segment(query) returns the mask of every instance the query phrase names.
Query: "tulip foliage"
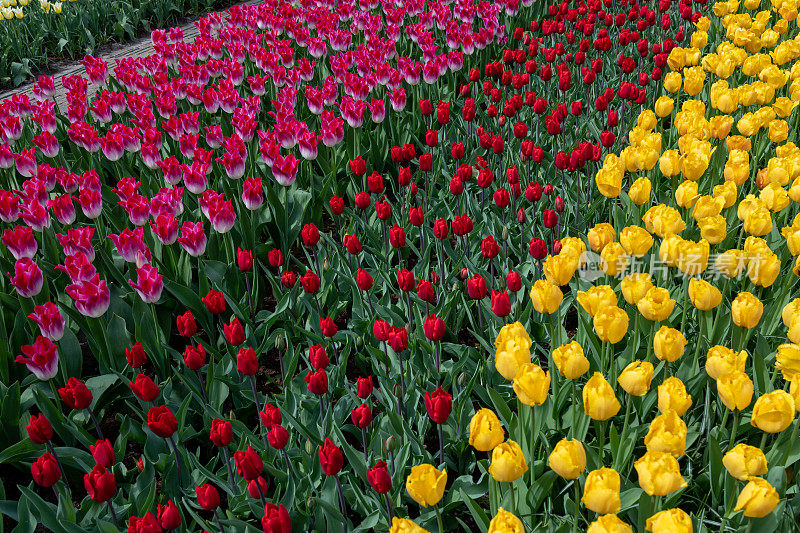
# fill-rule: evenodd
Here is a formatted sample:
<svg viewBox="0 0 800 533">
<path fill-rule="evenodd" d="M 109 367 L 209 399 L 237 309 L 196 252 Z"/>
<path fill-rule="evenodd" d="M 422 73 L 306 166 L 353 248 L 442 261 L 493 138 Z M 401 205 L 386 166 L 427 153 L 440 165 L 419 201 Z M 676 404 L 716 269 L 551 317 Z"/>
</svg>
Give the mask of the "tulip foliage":
<svg viewBox="0 0 800 533">
<path fill-rule="evenodd" d="M 0 414 L 5 430 L 0 437 L 0 510 L 21 530 L 118 531 L 466 531 L 792 531 L 800 511 L 796 469 L 800 461 L 800 300 L 795 299 L 800 171 L 797 163 L 797 5 L 792 2 L 570 2 L 313 2 L 242 5 L 198 20 L 199 37 L 189 43 L 177 31 L 153 31 L 154 55 L 121 60 L 111 76 L 103 60 L 86 57 L 86 74 L 62 78 L 68 108 L 56 110 L 53 77 L 40 77 L 30 98 L 18 95 L 0 103 L 1 241 Z"/>
</svg>

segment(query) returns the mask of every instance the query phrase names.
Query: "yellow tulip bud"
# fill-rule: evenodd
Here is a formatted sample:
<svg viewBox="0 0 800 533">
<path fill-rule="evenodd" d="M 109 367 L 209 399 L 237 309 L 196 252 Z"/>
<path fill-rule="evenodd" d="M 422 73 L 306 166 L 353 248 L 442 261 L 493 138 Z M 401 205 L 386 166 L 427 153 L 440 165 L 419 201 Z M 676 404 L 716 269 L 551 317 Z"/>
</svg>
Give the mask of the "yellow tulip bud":
<svg viewBox="0 0 800 533">
<path fill-rule="evenodd" d="M 489 525 L 488 533 L 524 533 L 525 529 L 521 520 L 512 513 L 507 511 L 500 507 L 496 515 L 491 521 Z"/>
<path fill-rule="evenodd" d="M 738 326 L 751 329 L 758 324 L 763 313 L 764 306 L 760 300 L 752 294 L 748 292 L 740 292 L 731 304 L 731 314 L 733 322 Z"/>
<path fill-rule="evenodd" d="M 779 143 L 785 141 L 788 137 L 788 123 L 784 120 L 779 119 L 775 119 L 769 123 L 769 139 L 774 143 Z"/>
<path fill-rule="evenodd" d="M 746 481 L 753 476 L 760 476 L 765 475 L 768 471 L 768 467 L 766 457 L 761 449 L 742 443 L 740 443 L 726 453 L 723 457 L 722 463 L 730 475 L 742 481 Z"/>
<path fill-rule="evenodd" d="M 655 112 L 658 117 L 663 118 L 671 114 L 674 108 L 674 103 L 673 99 L 665 95 L 657 99 L 654 108 Z"/>
<path fill-rule="evenodd" d="M 664 80 L 664 88 L 669 92 L 674 94 L 681 88 L 682 82 L 682 78 L 680 72 L 670 72 L 665 75 Z"/>
<path fill-rule="evenodd" d="M 795 298 L 785 305 L 782 311 L 782 319 L 784 326 L 789 327 L 792 322 L 796 317 L 800 316 L 800 298 Z"/>
<path fill-rule="evenodd" d="M 781 262 L 777 255 L 769 251 L 760 253 L 751 259 L 748 264 L 748 276 L 752 283 L 757 286 L 768 287 L 772 285 L 775 281 L 780 272 L 781 266 Z"/>
<path fill-rule="evenodd" d="M 555 349 L 552 353 L 553 360 L 560 374 L 568 379 L 576 379 L 586 373 L 590 369 L 590 364 L 588 360 L 585 356 L 582 347 L 575 340 L 568 344 Z"/>
<path fill-rule="evenodd" d="M 557 311 L 563 299 L 563 293 L 559 287 L 550 281 L 540 279 L 535 282 L 530 292 L 530 296 L 534 307 L 537 312 L 545 314 L 551 314 Z"/>
<path fill-rule="evenodd" d="M 531 357 L 530 351 L 531 339 L 519 322 L 507 325 L 502 328 L 495 342 L 496 349 L 495 356 L 495 365 L 497 370 L 505 379 L 510 380 L 514 379 L 520 367 L 527 363 L 530 363 Z"/>
<path fill-rule="evenodd" d="M 638 474 L 639 484 L 648 495 L 665 496 L 688 485 L 681 475 L 677 460 L 670 454 L 657 451 L 649 451 L 633 464 Z"/>
<path fill-rule="evenodd" d="M 550 376 L 549 372 L 544 372 L 538 365 L 529 362 L 520 366 L 513 381 L 513 388 L 519 400 L 524 404 L 529 406 L 536 405 L 542 405 L 547 397 L 550 386 Z"/>
<path fill-rule="evenodd" d="M 697 182 L 685 180 L 676 188 L 675 195 L 676 202 L 680 207 L 688 209 L 692 208 L 699 197 L 698 190 L 698 186 Z"/>
<path fill-rule="evenodd" d="M 659 321 L 666 320 L 671 314 L 674 308 L 676 301 L 671 298 L 667 289 L 653 286 L 647 293 L 637 304 L 637 308 L 644 318 L 653 321 Z"/>
<path fill-rule="evenodd" d="M 693 533 L 693 526 L 691 518 L 687 513 L 677 508 L 661 511 L 650 517 L 646 521 L 646 531 L 654 533 Z"/>
<path fill-rule="evenodd" d="M 621 483 L 619 474 L 614 469 L 608 468 L 601 468 L 591 472 L 587 475 L 584 487 L 584 492 L 581 500 L 587 508 L 599 514 L 618 513 L 621 507 L 620 490 Z"/>
<path fill-rule="evenodd" d="M 727 235 L 727 226 L 726 219 L 722 216 L 718 214 L 713 216 L 702 218 L 697 221 L 701 232 L 701 237 L 713 245 L 718 244 L 724 240 Z"/>
<path fill-rule="evenodd" d="M 697 278 L 691 278 L 689 284 L 688 291 L 688 295 L 693 306 L 702 311 L 706 311 L 716 308 L 721 302 L 722 294 L 715 286 L 704 280 Z"/>
<path fill-rule="evenodd" d="M 510 439 L 505 442 L 500 444 L 493 449 L 491 463 L 488 470 L 495 480 L 501 482 L 512 482 L 520 478 L 524 473 L 528 471 L 528 467 L 523 453 L 519 445 Z"/>
<path fill-rule="evenodd" d="M 657 389 L 659 411 L 662 413 L 672 410 L 676 412 L 678 416 L 682 416 L 692 404 L 692 397 L 687 393 L 684 383 L 678 378 L 673 376 L 666 379 Z"/>
<path fill-rule="evenodd" d="M 443 496 L 447 480 L 447 475 L 446 470 L 439 470 L 431 464 L 421 464 L 412 467 L 411 471 L 406 480 L 406 491 L 420 506 L 425 507 L 433 506 L 439 503 Z"/>
<path fill-rule="evenodd" d="M 764 236 L 771 232 L 773 224 L 770 211 L 765 207 L 754 209 L 744 220 L 744 229 L 749 235 L 758 236 Z"/>
<path fill-rule="evenodd" d="M 601 373 L 595 372 L 583 388 L 582 395 L 585 414 L 594 420 L 606 420 L 617 414 L 621 406 L 615 396 L 612 388 Z"/>
<path fill-rule="evenodd" d="M 728 278 L 734 278 L 740 275 L 746 265 L 741 251 L 736 249 L 730 249 L 718 255 L 715 261 L 715 267 L 721 274 Z"/>
<path fill-rule="evenodd" d="M 792 422 L 794 418 L 795 406 L 792 396 L 787 392 L 783 390 L 776 390 L 772 392 L 764 394 L 758 398 L 754 404 L 751 421 L 751 425 L 758 428 L 767 433 L 778 433 L 786 429 Z"/>
<path fill-rule="evenodd" d="M 622 340 L 627 332 L 629 323 L 629 319 L 627 313 L 619 307 L 605 307 L 595 314 L 593 321 L 594 330 L 602 342 L 608 342 L 615 344 Z"/>
<path fill-rule="evenodd" d="M 503 442 L 505 435 L 500 421 L 495 413 L 489 409 L 483 408 L 475 413 L 470 422 L 470 429 L 469 444 L 479 451 L 487 452 L 492 450 L 501 443 Z"/>
<path fill-rule="evenodd" d="M 754 384 L 744 372 L 734 371 L 720 376 L 716 379 L 717 387 L 717 391 L 724 405 L 730 410 L 742 410 L 750 405 L 754 391 Z"/>
<path fill-rule="evenodd" d="M 787 247 L 791 254 L 791 255 L 796 256 L 800 254 L 800 227 L 796 226 L 786 226 L 782 228 L 781 232 L 786 242 Z M 799 177 L 798 181 L 800 181 Z"/>
<path fill-rule="evenodd" d="M 780 501 L 777 491 L 766 480 L 756 477 L 752 477 L 740 494 L 736 503 L 735 511 L 744 511 L 744 516 L 751 518 L 761 518 L 772 512 Z"/>
<path fill-rule="evenodd" d="M 653 340 L 654 348 L 654 352 L 657 358 L 668 362 L 672 362 L 678 359 L 683 355 L 687 341 L 683 334 L 679 330 L 665 326 L 662 326 L 656 333 Z"/>
<path fill-rule="evenodd" d="M 654 366 L 650 363 L 636 360 L 628 364 L 618 377 L 617 381 L 626 392 L 634 396 L 642 396 L 648 392 L 654 371 Z"/>
<path fill-rule="evenodd" d="M 584 448 L 581 442 L 576 440 L 561 439 L 555 446 L 548 458 L 548 465 L 556 474 L 563 478 L 568 480 L 578 478 L 585 471 L 586 465 L 586 457 Z"/>
<path fill-rule="evenodd" d="M 710 128 L 710 134 L 712 138 L 719 139 L 725 139 L 729 134 L 733 125 L 733 117 L 725 115 L 721 116 L 716 116 L 711 118 L 709 122 Z"/>
<path fill-rule="evenodd" d="M 649 179 L 645 177 L 640 177 L 630 187 L 628 194 L 632 202 L 636 205 L 642 205 L 649 201 L 652 188 L 652 185 Z"/>
</svg>

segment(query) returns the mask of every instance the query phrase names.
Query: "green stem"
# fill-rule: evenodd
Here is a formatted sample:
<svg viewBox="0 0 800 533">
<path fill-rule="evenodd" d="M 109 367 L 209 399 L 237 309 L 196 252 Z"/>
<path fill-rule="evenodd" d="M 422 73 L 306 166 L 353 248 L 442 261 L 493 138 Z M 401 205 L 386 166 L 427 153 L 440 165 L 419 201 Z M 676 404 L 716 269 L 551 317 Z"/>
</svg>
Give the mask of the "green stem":
<svg viewBox="0 0 800 533">
<path fill-rule="evenodd" d="M 792 450 L 798 433 L 800 430 L 800 417 L 796 417 L 795 424 L 791 434 L 789 444 L 786 448 L 784 456 L 782 460 L 781 465 L 785 467 L 791 450 Z"/>
<path fill-rule="evenodd" d="M 573 526 L 573 531 L 576 532 L 579 530 L 579 524 L 581 516 L 580 504 L 581 502 L 580 487 L 579 478 L 574 479 L 575 505 L 575 510 Z"/>
<path fill-rule="evenodd" d="M 436 513 L 437 519 L 438 529 L 440 533 L 444 533 L 444 531 L 441 513 L 439 509 L 438 505 L 434 505 L 434 508 Z M 513 499 L 513 486 L 512 488 L 512 501 Z"/>
<path fill-rule="evenodd" d="M 728 447 L 729 452 L 733 447 L 735 442 L 739 424 L 740 418 L 740 413 L 738 409 L 734 411 L 734 417 L 733 426 Z"/>
</svg>

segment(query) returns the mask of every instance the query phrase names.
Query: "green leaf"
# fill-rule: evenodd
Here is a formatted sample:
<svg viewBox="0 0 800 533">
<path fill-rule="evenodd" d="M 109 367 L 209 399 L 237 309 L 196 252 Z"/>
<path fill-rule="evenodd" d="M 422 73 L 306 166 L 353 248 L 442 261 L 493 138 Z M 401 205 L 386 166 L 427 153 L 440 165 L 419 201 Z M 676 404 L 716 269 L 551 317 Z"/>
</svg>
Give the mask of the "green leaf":
<svg viewBox="0 0 800 533">
<path fill-rule="evenodd" d="M 463 490 L 461 492 L 461 496 L 464 502 L 467 506 L 475 522 L 479 527 L 482 532 L 488 531 L 490 520 L 482 508 Z"/>
</svg>

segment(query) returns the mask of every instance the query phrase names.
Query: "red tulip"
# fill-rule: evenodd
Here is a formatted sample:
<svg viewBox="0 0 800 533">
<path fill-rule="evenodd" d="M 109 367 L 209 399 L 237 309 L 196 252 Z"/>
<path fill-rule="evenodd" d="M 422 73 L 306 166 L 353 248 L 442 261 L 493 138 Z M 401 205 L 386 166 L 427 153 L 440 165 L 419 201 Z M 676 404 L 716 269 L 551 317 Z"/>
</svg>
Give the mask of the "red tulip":
<svg viewBox="0 0 800 533">
<path fill-rule="evenodd" d="M 51 425 L 47 418 L 42 413 L 31 417 L 29 425 L 26 426 L 26 430 L 31 441 L 37 444 L 44 444 L 53 438 L 53 430 Z"/>
<path fill-rule="evenodd" d="M 136 342 L 132 348 L 125 347 L 126 359 L 130 367 L 135 369 L 140 367 L 147 361 L 147 357 L 142 346 L 141 342 Z"/>
<path fill-rule="evenodd" d="M 107 438 L 103 440 L 97 440 L 95 444 L 89 446 L 90 452 L 97 464 L 99 464 L 110 469 L 115 462 L 115 453 L 112 444 Z"/>
<path fill-rule="evenodd" d="M 315 294 L 319 290 L 320 286 L 320 280 L 319 276 L 315 273 L 313 271 L 309 270 L 300 278 L 300 282 L 305 292 L 311 294 Z"/>
<path fill-rule="evenodd" d="M 492 291 L 491 302 L 492 312 L 497 316 L 501 318 L 508 316 L 510 313 L 510 300 L 507 292 L 505 290 L 501 292 Z"/>
<path fill-rule="evenodd" d="M 167 406 L 162 405 L 151 407 L 148 413 L 147 423 L 150 430 L 158 436 L 165 438 L 171 437 L 178 430 L 178 422 L 174 415 Z"/>
<path fill-rule="evenodd" d="M 179 528 L 183 522 L 178 508 L 170 498 L 167 504 L 158 504 L 158 520 L 161 527 L 162 528 L 167 531 Z"/>
<path fill-rule="evenodd" d="M 373 383 L 372 376 L 369 376 L 365 378 L 358 377 L 356 382 L 356 386 L 357 396 L 362 399 L 366 399 L 372 394 L 373 390 Z"/>
<path fill-rule="evenodd" d="M 52 487 L 61 477 L 61 473 L 56 460 L 54 456 L 48 452 L 44 454 L 31 464 L 31 472 L 34 482 L 43 487 Z"/>
<path fill-rule="evenodd" d="M 223 293 L 212 288 L 202 300 L 209 312 L 214 315 L 218 315 L 225 311 L 226 306 L 225 303 L 225 298 Z"/>
<path fill-rule="evenodd" d="M 324 369 L 320 369 L 313 372 L 309 371 L 305 378 L 309 392 L 316 395 L 320 395 L 325 394 L 328 390 L 328 379 L 327 374 Z"/>
<path fill-rule="evenodd" d="M 288 432 L 282 425 L 276 424 L 271 427 L 268 433 L 268 441 L 271 447 L 275 449 L 283 449 L 288 442 L 289 436 Z"/>
<path fill-rule="evenodd" d="M 286 509 L 283 504 L 277 506 L 273 503 L 267 502 L 265 506 L 264 515 L 261 520 L 262 526 L 264 533 L 292 533 L 292 521 Z"/>
<path fill-rule="evenodd" d="M 205 350 L 202 345 L 198 344 L 198 345 L 187 345 L 184 352 L 184 361 L 187 367 L 191 370 L 198 370 L 206 364 L 207 358 Z"/>
<path fill-rule="evenodd" d="M 323 318 L 320 316 L 319 320 L 321 331 L 323 336 L 328 337 L 332 337 L 337 333 L 338 329 L 332 318 L 328 317 Z"/>
<path fill-rule="evenodd" d="M 197 326 L 195 320 L 191 311 L 187 311 L 182 315 L 178 315 L 176 321 L 179 334 L 185 337 L 190 337 L 194 335 L 197 331 Z"/>
<path fill-rule="evenodd" d="M 248 272 L 252 269 L 253 261 L 253 255 L 251 251 L 247 250 L 242 250 L 241 248 L 237 248 L 237 265 L 240 271 L 244 272 Z"/>
<path fill-rule="evenodd" d="M 160 392 L 160 388 L 154 383 L 152 379 L 147 376 L 142 374 L 138 374 L 135 381 L 129 381 L 129 386 L 132 392 L 141 400 L 147 402 L 152 402 L 157 397 Z"/>
<path fill-rule="evenodd" d="M 241 345 L 245 339 L 245 334 L 242 326 L 237 317 L 233 317 L 229 324 L 223 324 L 223 331 L 226 341 L 234 347 Z"/>
<path fill-rule="evenodd" d="M 367 477 L 370 484 L 375 491 L 380 494 L 386 494 L 391 488 L 391 477 L 388 471 L 386 462 L 381 460 L 372 468 L 367 470 Z"/>
<path fill-rule="evenodd" d="M 446 422 L 452 410 L 452 396 L 440 387 L 432 393 L 425 391 L 424 400 L 427 413 L 434 423 L 440 425 Z"/>
<path fill-rule="evenodd" d="M 209 438 L 214 445 L 218 447 L 226 447 L 231 443 L 233 436 L 231 422 L 216 418 L 212 420 Z"/>
<path fill-rule="evenodd" d="M 57 390 L 62 399 L 70 408 L 79 410 L 88 408 L 92 401 L 93 397 L 91 392 L 86 385 L 75 377 L 70 377 L 65 387 Z"/>
<path fill-rule="evenodd" d="M 92 500 L 99 503 L 105 502 L 112 498 L 117 489 L 115 480 L 115 476 L 112 472 L 108 472 L 104 466 L 97 464 L 90 473 L 84 475 L 84 486 Z"/>
<path fill-rule="evenodd" d="M 341 470 L 343 463 L 343 456 L 341 451 L 329 438 L 325 438 L 324 445 L 318 448 L 318 455 L 323 472 L 328 476 L 336 475 Z"/>
<path fill-rule="evenodd" d="M 256 374 L 259 366 L 257 357 L 255 351 L 252 347 L 238 349 L 237 358 L 237 369 L 242 375 L 252 376 Z"/>
<path fill-rule="evenodd" d="M 263 470 L 263 461 L 257 452 L 250 446 L 245 450 L 238 450 L 234 452 L 234 461 L 236 465 L 237 473 L 246 480 L 252 480 L 259 476 Z"/>
<path fill-rule="evenodd" d="M 434 314 L 427 317 L 424 322 L 423 327 L 426 338 L 433 342 L 440 341 L 444 336 L 446 330 L 446 326 L 445 322 Z"/>
<path fill-rule="evenodd" d="M 471 279 L 467 281 L 467 285 L 468 293 L 469 297 L 474 300 L 481 300 L 486 297 L 487 291 L 487 286 L 485 281 L 483 277 L 476 273 Z"/>
<path fill-rule="evenodd" d="M 317 344 L 313 345 L 309 348 L 309 357 L 312 367 L 316 370 L 324 369 L 328 366 L 330 362 L 323 345 Z"/>
<path fill-rule="evenodd" d="M 204 484 L 196 487 L 196 495 L 198 503 L 201 507 L 207 511 L 213 511 L 220 505 L 220 497 L 216 488 L 210 484 Z"/>
</svg>

